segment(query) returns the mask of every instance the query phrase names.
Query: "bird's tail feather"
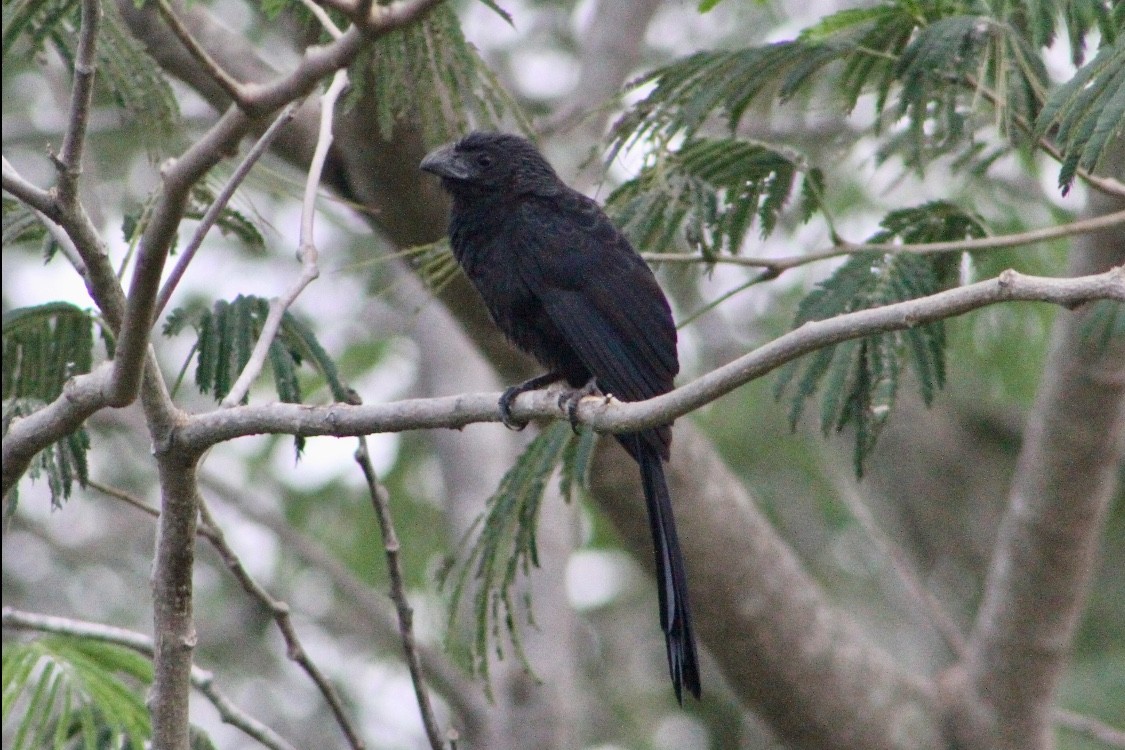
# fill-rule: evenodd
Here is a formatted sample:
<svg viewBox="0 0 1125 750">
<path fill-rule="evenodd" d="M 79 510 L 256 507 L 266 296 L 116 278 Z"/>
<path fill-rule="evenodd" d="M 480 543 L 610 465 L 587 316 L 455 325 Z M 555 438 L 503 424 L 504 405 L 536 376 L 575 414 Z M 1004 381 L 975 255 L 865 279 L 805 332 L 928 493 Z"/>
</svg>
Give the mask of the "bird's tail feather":
<svg viewBox="0 0 1125 750">
<path fill-rule="evenodd" d="M 659 596 L 661 626 L 665 634 L 669 669 L 677 699 L 682 705 L 682 693 L 684 688 L 698 699 L 701 693 L 698 660 L 694 635 L 685 568 L 678 540 L 672 508 L 659 447 L 639 434 L 621 437 L 632 438 L 632 445 L 627 445 L 639 465 L 654 547 Z"/>
</svg>

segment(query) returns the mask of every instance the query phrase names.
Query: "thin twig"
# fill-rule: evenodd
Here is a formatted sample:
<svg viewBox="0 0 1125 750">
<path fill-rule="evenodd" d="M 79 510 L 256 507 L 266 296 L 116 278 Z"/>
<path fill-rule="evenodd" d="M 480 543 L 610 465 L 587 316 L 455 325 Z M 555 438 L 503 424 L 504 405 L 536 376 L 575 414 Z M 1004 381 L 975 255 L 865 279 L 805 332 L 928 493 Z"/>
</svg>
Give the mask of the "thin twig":
<svg viewBox="0 0 1125 750">
<path fill-rule="evenodd" d="M 819 252 L 776 258 L 718 255 L 711 259 L 694 253 L 643 253 L 643 257 L 651 263 L 719 263 L 764 268 L 780 273 L 795 267 L 837 257 L 863 252 L 929 254 L 948 252 L 970 252 L 1014 247 L 1094 232 L 1125 224 L 1125 210 L 1111 213 L 1062 225 L 1042 228 L 1014 234 L 954 241 L 909 244 L 865 243 L 844 243 Z"/>
<path fill-rule="evenodd" d="M 1125 731 L 1107 724 L 1095 718 L 1057 707 L 1054 711 L 1055 721 L 1057 725 L 1094 739 L 1114 748 L 1125 748 Z"/>
<path fill-rule="evenodd" d="M 156 519 L 161 515 L 159 509 L 124 491 L 92 479 L 87 479 L 87 486 L 109 497 L 127 504 Z M 213 543 L 217 543 L 215 528 L 206 524 L 196 526 L 196 533 Z"/>
<path fill-rule="evenodd" d="M 278 514 L 264 512 L 255 508 L 253 503 L 234 502 L 234 496 L 240 492 L 217 477 L 204 477 L 201 481 L 217 494 L 230 496 L 234 510 L 277 534 L 285 550 L 326 574 L 349 604 L 359 609 L 363 623 L 373 629 L 377 636 L 388 642 L 400 642 L 400 632 L 385 603 L 368 584 L 360 579 L 319 543 L 303 534 Z M 431 681 L 440 687 L 443 697 L 460 715 L 466 726 L 479 728 L 487 711 L 474 686 L 465 677 L 462 671 L 439 650 L 431 649 L 415 644 L 419 659 Z M 159 509 L 120 489 L 95 480 L 87 480 L 87 486 L 111 498 L 122 502 L 154 518 L 159 517 Z M 214 540 L 214 527 L 204 524 L 197 527 L 197 533 L 209 540 Z"/>
<path fill-rule="evenodd" d="M 950 650 L 958 659 L 964 656 L 966 649 L 966 638 L 939 600 L 923 585 L 903 550 L 895 544 L 881 528 L 864 501 L 849 482 L 841 480 L 836 482 L 838 494 L 870 539 L 890 562 L 893 569 L 909 595 L 929 617 L 928 621 L 943 639 Z"/>
<path fill-rule="evenodd" d="M 77 199 L 77 186 L 82 167 L 81 163 L 86 136 L 95 77 L 96 43 L 101 10 L 98 0 L 82 0 L 79 37 L 74 60 L 74 82 L 71 94 L 67 128 L 59 155 L 56 160 L 59 176 L 57 189 L 60 203 L 72 207 Z"/>
<path fill-rule="evenodd" d="M 176 265 L 163 285 L 155 304 L 154 319 L 159 318 L 186 270 L 210 229 L 258 160 L 263 155 L 284 126 L 291 121 L 301 101 L 296 101 L 289 104 L 275 119 L 250 150 L 235 170 L 209 207 L 197 226 L 191 239 L 183 251 Z"/>
<path fill-rule="evenodd" d="M 1095 175 L 1080 167 L 1076 169 L 1077 176 L 1092 187 L 1107 194 L 1125 197 L 1125 184 L 1116 179 Z M 1007 108 L 1000 96 L 983 84 L 974 75 L 966 75 L 963 80 L 998 110 L 1003 110 Z M 1064 157 L 1061 149 L 1045 137 L 1045 135 L 1037 138 L 1036 142 L 1039 147 L 1057 161 L 1062 162 Z M 1029 136 L 1035 137 L 1035 127 L 1021 114 L 1009 110 L 1012 121 Z"/>
<path fill-rule="evenodd" d="M 50 633 L 95 640 L 124 647 L 152 658 L 154 651 L 153 642 L 148 636 L 121 628 L 102 624 L 17 610 L 6 606 L 2 613 L 3 627 Z M 193 665 L 191 671 L 191 684 L 198 690 L 214 705 L 224 723 L 230 724 L 272 750 L 295 750 L 294 746 L 277 734 L 273 729 L 241 710 L 214 685 L 214 675 L 210 672 Z"/>
<path fill-rule="evenodd" d="M 344 34 L 323 8 L 310 0 L 301 0 L 302 3 L 334 39 L 338 39 Z"/>
<path fill-rule="evenodd" d="M 413 684 L 425 731 L 432 750 L 443 750 L 443 742 L 440 729 L 434 716 L 417 651 L 413 627 L 413 611 L 407 599 L 399 554 L 400 547 L 389 506 L 389 495 L 386 489 L 379 481 L 370 459 L 365 436 L 359 436 L 355 459 L 364 473 L 372 503 L 379 524 L 386 556 L 390 583 L 390 596 L 397 610 L 404 653 Z"/>
<path fill-rule="evenodd" d="M 335 103 L 348 83 L 346 70 L 339 69 L 321 100 L 321 121 L 317 144 L 310 164 L 303 200 L 299 250 L 302 266 L 299 276 L 283 296 L 271 299 L 268 313 L 260 334 L 245 366 L 221 403 L 223 407 L 231 407 L 241 402 L 264 366 L 271 346 L 281 325 L 284 314 L 306 287 L 319 276 L 318 253 L 313 236 L 316 196 L 331 140 Z"/>
<path fill-rule="evenodd" d="M 160 14 L 169 28 L 185 48 L 207 72 L 220 88 L 242 109 L 246 109 L 246 98 L 244 85 L 236 80 L 221 67 L 207 52 L 191 34 L 177 16 L 166 0 L 159 0 L 156 4 Z"/>
<path fill-rule="evenodd" d="M 245 591 L 264 605 L 270 612 L 286 643 L 288 658 L 295 662 L 308 674 L 323 696 L 351 747 L 355 750 L 363 750 L 366 746 L 345 710 L 339 693 L 320 669 L 307 655 L 293 625 L 288 604 L 272 597 L 246 570 L 241 560 L 225 540 L 225 536 L 213 517 L 205 500 L 200 495 L 197 499 L 202 526 L 211 529 L 207 537 L 225 564 Z"/>
</svg>

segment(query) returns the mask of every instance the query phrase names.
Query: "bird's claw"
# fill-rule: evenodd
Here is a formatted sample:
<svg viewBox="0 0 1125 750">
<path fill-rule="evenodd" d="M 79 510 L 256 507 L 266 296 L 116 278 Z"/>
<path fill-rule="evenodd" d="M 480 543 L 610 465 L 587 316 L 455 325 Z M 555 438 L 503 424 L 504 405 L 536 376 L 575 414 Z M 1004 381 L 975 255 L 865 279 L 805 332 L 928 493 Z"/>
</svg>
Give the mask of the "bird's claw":
<svg viewBox="0 0 1125 750">
<path fill-rule="evenodd" d="M 499 409 L 503 425 L 507 428 L 514 431 L 521 431 L 527 426 L 528 422 L 516 420 L 512 413 L 512 404 L 516 397 L 524 391 L 521 384 L 507 388 L 499 398 Z"/>
<path fill-rule="evenodd" d="M 569 390 L 560 395 L 558 403 L 560 409 L 565 409 L 574 434 L 579 434 L 578 408 L 582 399 L 597 392 L 598 388 L 595 378 L 591 378 L 585 385 L 580 388 Z"/>
</svg>

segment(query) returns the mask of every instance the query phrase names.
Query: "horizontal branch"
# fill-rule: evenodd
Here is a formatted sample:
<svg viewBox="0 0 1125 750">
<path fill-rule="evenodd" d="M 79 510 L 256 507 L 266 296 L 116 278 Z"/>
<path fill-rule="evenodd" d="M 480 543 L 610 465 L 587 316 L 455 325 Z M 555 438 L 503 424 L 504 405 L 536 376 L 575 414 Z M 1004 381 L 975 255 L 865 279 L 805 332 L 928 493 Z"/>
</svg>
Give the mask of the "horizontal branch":
<svg viewBox="0 0 1125 750">
<path fill-rule="evenodd" d="M 62 394 L 50 404 L 26 416 L 13 421 L 2 442 L 2 495 L 6 496 L 26 471 L 34 457 L 39 451 L 78 429 L 87 418 L 107 404 L 106 393 L 112 379 L 112 363 L 107 362 L 92 372 L 71 379 L 65 385 Z"/>
<path fill-rule="evenodd" d="M 694 410 L 804 354 L 851 339 L 919 326 L 1003 301 L 1041 301 L 1072 307 L 1094 300 L 1113 299 L 1125 301 L 1125 269 L 1119 267 L 1102 274 L 1073 278 L 1033 277 L 1009 269 L 996 278 L 922 298 L 810 322 L 668 394 L 641 402 L 623 403 L 611 398 L 588 397 L 579 404 L 578 419 L 600 432 L 626 432 L 667 423 Z M 308 406 L 277 403 L 233 408 L 192 416 L 174 432 L 170 446 L 198 452 L 220 442 L 243 436 L 266 433 L 348 436 L 431 428 L 461 428 L 472 423 L 500 421 L 498 394 L 477 393 L 438 398 L 405 400 L 386 404 Z M 512 408 L 516 420 L 568 417 L 554 393 L 537 391 L 519 395 Z"/>
<path fill-rule="evenodd" d="M 1016 247 L 1095 232 L 1116 226 L 1125 225 L 1125 210 L 1064 224 L 1041 228 L 1020 233 L 962 240 L 909 244 L 877 243 L 843 243 L 819 252 L 774 258 L 731 255 L 708 258 L 695 253 L 643 253 L 643 257 L 650 262 L 705 263 L 717 263 L 766 268 L 776 274 L 798 266 L 862 252 L 929 254 L 949 252 L 969 252 Z"/>
<path fill-rule="evenodd" d="M 21 611 L 5 606 L 2 612 L 2 623 L 5 628 L 28 630 L 95 640 L 124 647 L 152 658 L 154 651 L 152 639 L 143 634 L 113 626 L 61 617 Z M 240 709 L 215 687 L 213 673 L 193 665 L 191 673 L 191 684 L 207 697 L 217 710 L 223 722 L 236 727 L 265 746 L 274 750 L 295 750 L 293 746 L 262 722 L 250 716 Z"/>
<path fill-rule="evenodd" d="M 22 177 L 4 156 L 2 162 L 2 186 L 4 191 L 33 208 L 53 218 L 58 215 L 58 208 L 56 204 L 54 195 L 50 192 L 42 189 Z"/>
</svg>

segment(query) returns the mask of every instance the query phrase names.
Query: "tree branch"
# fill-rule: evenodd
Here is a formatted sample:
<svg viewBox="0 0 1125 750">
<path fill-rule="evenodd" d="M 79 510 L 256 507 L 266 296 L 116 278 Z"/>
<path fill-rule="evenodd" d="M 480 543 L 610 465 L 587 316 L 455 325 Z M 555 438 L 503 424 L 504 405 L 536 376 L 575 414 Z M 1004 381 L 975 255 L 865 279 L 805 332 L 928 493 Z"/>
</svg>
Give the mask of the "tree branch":
<svg viewBox="0 0 1125 750">
<path fill-rule="evenodd" d="M 1113 178 L 1096 175 L 1079 166 L 1075 172 L 1085 183 L 1108 196 L 1125 197 L 1125 183 Z M 963 81 L 1001 112 L 1008 109 L 1000 96 L 982 83 L 974 75 L 965 75 Z M 1064 156 L 1061 150 L 1044 135 L 1034 141 L 1047 154 L 1060 163 L 1064 162 Z M 1023 115 L 1009 110 L 1013 122 L 1030 137 L 1035 138 L 1035 128 Z"/>
<path fill-rule="evenodd" d="M 67 128 L 56 164 L 59 176 L 57 190 L 59 199 L 64 206 L 73 206 L 77 199 L 77 186 L 82 168 L 81 164 L 92 97 L 95 73 L 95 55 L 98 27 L 101 15 L 101 10 L 98 0 L 82 0 L 79 36 L 74 61 L 74 82 L 72 86 Z"/>
<path fill-rule="evenodd" d="M 193 621 L 193 588 L 194 544 L 197 523 L 195 457 L 176 453 L 166 453 L 157 456 L 161 503 L 152 580 L 154 635 L 154 676 L 149 705 L 152 721 L 153 747 L 169 750 L 190 750 L 189 702 L 192 655 L 198 640 Z"/>
<path fill-rule="evenodd" d="M 901 330 L 957 315 L 992 304 L 1016 300 L 1049 302 L 1069 307 L 1100 299 L 1125 300 L 1125 269 L 1118 268 L 1099 274 L 1074 278 L 1032 277 L 1009 270 L 996 278 L 925 297 L 809 323 L 669 393 L 647 401 L 623 403 L 611 398 L 588 397 L 579 404 L 578 419 L 600 432 L 627 432 L 667 423 L 800 356 L 843 341 L 894 330 Z M 243 406 L 189 417 L 172 438 L 177 445 L 194 452 L 236 437 L 265 433 L 348 436 L 431 428 L 460 428 L 475 422 L 500 420 L 497 394 L 468 394 L 449 397 L 398 401 L 389 404 L 308 406 L 276 403 L 258 406 Z M 513 415 L 520 420 L 567 417 L 554 394 L 540 391 L 521 394 L 513 405 Z"/>
<path fill-rule="evenodd" d="M 715 660 L 704 659 L 704 669 L 715 663 L 738 703 L 762 718 L 779 738 L 778 746 L 806 750 L 949 750 L 942 736 L 942 717 L 932 682 L 900 666 L 892 654 L 873 643 L 843 607 L 836 606 L 799 560 L 789 543 L 780 537 L 740 478 L 734 475 L 690 420 L 676 425 L 671 460 L 666 473 L 688 574 L 698 638 Z M 651 537 L 636 468 L 616 442 L 606 440 L 594 455 L 590 487 L 595 504 L 613 523 L 636 558 L 652 569 Z M 704 671 L 705 684 L 718 682 Z"/>
<path fill-rule="evenodd" d="M 284 126 L 290 122 L 299 104 L 295 102 L 287 106 L 275 119 L 250 150 L 223 187 L 209 207 L 197 226 L 190 241 L 182 252 L 179 260 L 163 284 L 155 304 L 154 318 L 158 318 L 163 311 L 207 234 L 217 220 L 223 210 L 259 159 L 265 152 Z"/>
<path fill-rule="evenodd" d="M 169 28 L 184 47 L 207 72 L 215 82 L 237 106 L 244 109 L 245 92 L 243 84 L 236 80 L 216 63 L 192 35 L 176 15 L 166 0 L 158 0 L 156 7 L 161 16 Z"/>
<path fill-rule="evenodd" d="M 363 750 L 366 746 L 345 710 L 339 693 L 320 669 L 308 656 L 293 625 L 288 604 L 276 599 L 250 576 L 238 556 L 228 544 L 222 531 L 215 521 L 204 499 L 200 496 L 197 500 L 203 529 L 207 530 L 206 536 L 227 567 L 245 591 L 269 610 L 286 644 L 288 658 L 298 664 L 308 675 L 323 696 L 351 747 L 355 750 Z"/>
<path fill-rule="evenodd" d="M 1096 232 L 1112 227 L 1125 225 L 1125 210 L 1084 219 L 1067 224 L 1037 229 L 1013 234 L 963 240 L 912 244 L 862 243 L 843 243 L 828 249 L 808 254 L 774 258 L 755 257 L 732 255 L 709 258 L 693 253 L 642 253 L 645 259 L 654 263 L 668 262 L 683 263 L 718 263 L 765 268 L 776 275 L 792 268 L 832 258 L 864 252 L 930 254 L 949 252 L 970 252 L 1014 247 Z"/>
<path fill-rule="evenodd" d="M 1110 747 L 1117 748 L 1125 748 L 1125 731 L 1106 724 L 1094 718 L 1062 709 L 1055 709 L 1054 718 L 1057 725 L 1096 740 Z"/>
<path fill-rule="evenodd" d="M 1118 335 L 1101 344 L 1084 331 L 1090 310 L 1056 319 L 1043 378 L 1031 414 L 1009 496 L 1009 505 L 1000 525 L 982 600 L 964 661 L 947 675 L 948 693 L 959 741 L 967 747 L 994 750 L 1039 750 L 1053 746 L 1051 719 L 1055 693 L 1066 666 L 1096 564 L 1099 544 L 1125 453 L 1125 383 L 1120 365 L 1125 359 L 1125 339 Z M 1109 231 L 1087 237 L 1071 256 L 1071 272 L 1087 274 L 1125 262 L 1120 233 Z M 1123 203 L 1093 193 L 1090 200 L 1118 207 Z M 1117 162 L 1125 161 L 1125 150 L 1121 150 Z M 1121 266 L 1109 273 L 1123 274 Z"/>
<path fill-rule="evenodd" d="M 39 451 L 73 432 L 92 414 L 106 405 L 104 394 L 112 378 L 112 364 L 105 363 L 90 373 L 78 376 L 67 381 L 60 396 L 49 405 L 25 417 L 13 421 L 2 442 L 2 495 L 6 496 L 27 470 L 33 458 Z"/>
<path fill-rule="evenodd" d="M 245 366 L 221 403 L 226 408 L 241 402 L 262 370 L 285 313 L 307 286 L 319 277 L 318 252 L 314 239 L 314 223 L 316 200 L 325 161 L 332 139 L 332 127 L 335 105 L 348 83 L 347 72 L 342 69 L 336 72 L 331 83 L 321 100 L 321 125 L 316 146 L 305 183 L 299 244 L 299 255 L 301 262 L 301 273 L 284 295 L 271 299 L 266 320 Z"/>
<path fill-rule="evenodd" d="M 4 156 L 2 163 L 2 188 L 14 197 L 23 202 L 32 208 L 52 217 L 58 215 L 58 209 L 54 197 L 51 193 L 36 186 L 21 176 Z"/>
<path fill-rule="evenodd" d="M 5 606 L 2 615 L 2 623 L 4 627 L 65 635 L 109 643 L 127 648 L 152 658 L 154 653 L 153 641 L 143 634 L 112 626 L 60 617 L 33 613 L 18 610 Z M 235 727 L 271 750 L 295 750 L 294 746 L 278 735 L 268 726 L 241 710 L 215 686 L 213 673 L 193 665 L 191 669 L 191 684 L 208 698 L 218 712 L 222 721 Z"/>
<path fill-rule="evenodd" d="M 376 595 L 368 583 L 360 579 L 319 543 L 299 531 L 279 515 L 265 512 L 255 507 L 255 502 L 245 502 L 246 487 L 230 487 L 217 477 L 207 477 L 206 472 L 200 482 L 229 503 L 232 510 L 276 533 L 284 549 L 327 576 L 349 605 L 356 608 L 364 625 L 384 644 L 401 644 L 401 634 L 383 600 Z M 417 652 L 427 678 L 438 687 L 444 698 L 456 710 L 472 734 L 483 721 L 488 709 L 477 696 L 477 687 L 440 651 L 416 644 Z M 124 503 L 155 519 L 159 517 L 160 510 L 124 491 L 95 480 L 88 480 L 87 486 L 109 497 Z M 218 527 L 205 524 L 197 526 L 197 533 L 212 543 Z"/>
<path fill-rule="evenodd" d="M 403 572 L 399 555 L 400 547 L 391 512 L 389 494 L 376 475 L 370 457 L 365 436 L 361 436 L 354 457 L 363 472 L 382 537 L 390 582 L 390 597 L 396 607 L 403 651 L 414 687 L 416 699 L 427 738 L 432 750 L 442 750 L 444 744 L 433 710 L 422 672 L 413 629 L 413 612 L 406 595 Z"/>
</svg>

